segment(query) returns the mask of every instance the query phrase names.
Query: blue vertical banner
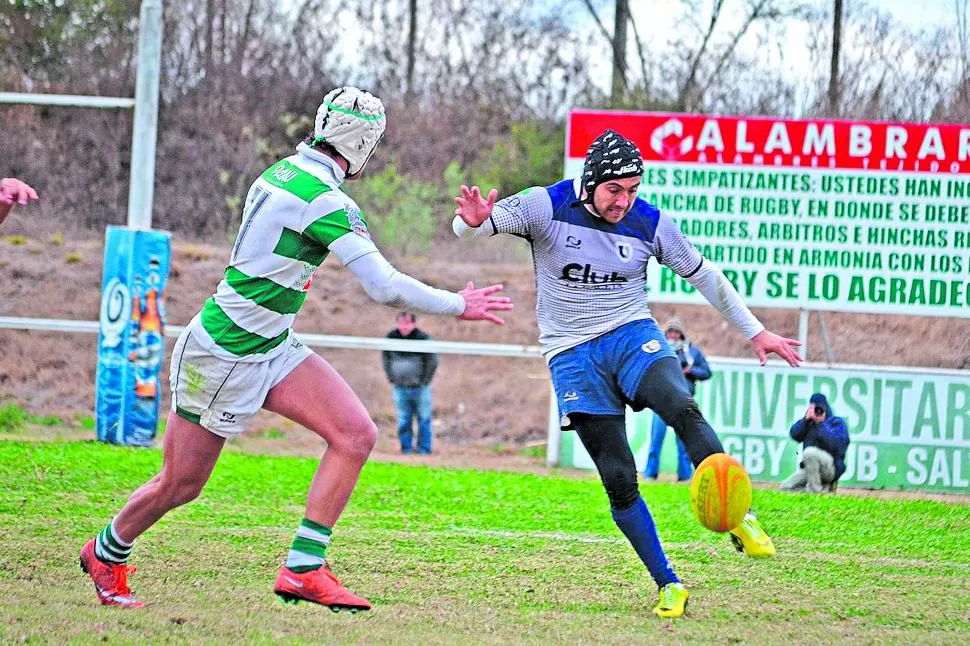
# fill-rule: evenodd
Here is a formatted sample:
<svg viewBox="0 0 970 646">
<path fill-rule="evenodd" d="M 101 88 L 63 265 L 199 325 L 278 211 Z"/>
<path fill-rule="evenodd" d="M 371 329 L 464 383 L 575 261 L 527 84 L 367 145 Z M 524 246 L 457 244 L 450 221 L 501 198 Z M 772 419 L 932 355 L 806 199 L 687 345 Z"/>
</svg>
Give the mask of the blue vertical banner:
<svg viewBox="0 0 970 646">
<path fill-rule="evenodd" d="M 170 237 L 168 233 L 151 230 L 139 230 L 122 227 L 108 227 L 106 233 L 100 313 L 100 327 L 96 387 L 96 427 L 98 440 L 109 443 L 152 447 L 156 433 L 161 393 L 160 373 L 164 355 L 164 332 L 165 320 L 164 293 L 170 266 Z"/>
</svg>

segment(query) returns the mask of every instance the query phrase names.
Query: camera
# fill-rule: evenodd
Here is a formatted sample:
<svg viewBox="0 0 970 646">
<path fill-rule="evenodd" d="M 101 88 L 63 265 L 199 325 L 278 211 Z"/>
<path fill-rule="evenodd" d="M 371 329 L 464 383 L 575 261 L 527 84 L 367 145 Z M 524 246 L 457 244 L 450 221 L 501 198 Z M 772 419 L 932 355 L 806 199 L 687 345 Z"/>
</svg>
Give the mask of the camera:
<svg viewBox="0 0 970 646">
<path fill-rule="evenodd" d="M 816 417 L 821 417 L 825 415 L 825 411 L 823 407 L 815 404 L 814 409 L 814 413 Z"/>
</svg>

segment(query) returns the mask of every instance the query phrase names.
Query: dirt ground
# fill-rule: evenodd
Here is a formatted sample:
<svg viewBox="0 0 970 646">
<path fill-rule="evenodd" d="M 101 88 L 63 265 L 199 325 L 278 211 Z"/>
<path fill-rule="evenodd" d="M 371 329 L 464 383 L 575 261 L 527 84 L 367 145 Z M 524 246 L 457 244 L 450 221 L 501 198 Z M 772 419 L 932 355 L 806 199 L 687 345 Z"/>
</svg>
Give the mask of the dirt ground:
<svg viewBox="0 0 970 646">
<path fill-rule="evenodd" d="M 543 360 L 443 355 L 434 384 L 434 432 L 441 451 L 468 454 L 473 446 L 481 459 L 514 463 L 520 447 L 544 440 L 550 384 Z M 0 239 L 0 316 L 46 317 L 94 321 L 98 319 L 103 245 L 101 240 L 24 239 L 11 235 L 8 227 Z M 96 346 L 95 335 L 0 330 L 0 401 L 13 400 L 36 415 L 58 415 L 67 421 L 93 411 Z M 970 368 L 970 320 L 921 317 L 829 314 L 824 317 L 835 356 L 838 362 L 959 368 Z M 537 339 L 533 270 L 530 264 L 470 263 L 419 258 L 396 259 L 398 269 L 437 286 L 457 290 L 470 278 L 478 283 L 501 282 L 517 307 L 502 326 L 463 322 L 447 317 L 419 317 L 418 325 L 439 340 L 535 345 Z M 395 311 L 372 302 L 350 274 L 332 259 L 321 267 L 296 325 L 297 331 L 382 338 L 393 326 Z M 208 245 L 174 242 L 166 305 L 169 324 L 185 324 L 213 291 L 223 272 L 230 245 Z M 382 432 L 382 446 L 393 452 L 394 419 L 389 387 L 384 378 L 378 351 L 317 349 L 352 385 L 377 422 Z M 675 314 L 687 321 L 691 339 L 710 356 L 750 357 L 747 343 L 711 307 L 656 305 L 654 313 L 661 322 Z M 798 314 L 787 310 L 755 310 L 770 329 L 797 338 Z M 268 414 L 261 417 L 252 434 L 291 435 L 284 422 Z M 823 341 L 813 315 L 808 359 L 824 362 Z M 444 257 L 461 257 L 454 249 L 441 250 Z M 168 407 L 166 389 L 163 410 Z"/>
</svg>

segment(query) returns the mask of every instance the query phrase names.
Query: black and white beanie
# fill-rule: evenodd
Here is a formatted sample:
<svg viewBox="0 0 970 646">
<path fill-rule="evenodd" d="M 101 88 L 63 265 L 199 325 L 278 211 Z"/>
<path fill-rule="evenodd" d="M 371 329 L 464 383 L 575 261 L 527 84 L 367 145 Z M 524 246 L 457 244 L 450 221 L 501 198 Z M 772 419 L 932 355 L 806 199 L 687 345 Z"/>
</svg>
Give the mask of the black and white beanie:
<svg viewBox="0 0 970 646">
<path fill-rule="evenodd" d="M 582 184 L 587 196 L 580 202 L 587 203 L 592 202 L 592 195 L 598 185 L 609 180 L 643 176 L 643 161 L 639 148 L 632 142 L 613 130 L 609 128 L 593 142 L 587 151 L 582 178 Z"/>
</svg>

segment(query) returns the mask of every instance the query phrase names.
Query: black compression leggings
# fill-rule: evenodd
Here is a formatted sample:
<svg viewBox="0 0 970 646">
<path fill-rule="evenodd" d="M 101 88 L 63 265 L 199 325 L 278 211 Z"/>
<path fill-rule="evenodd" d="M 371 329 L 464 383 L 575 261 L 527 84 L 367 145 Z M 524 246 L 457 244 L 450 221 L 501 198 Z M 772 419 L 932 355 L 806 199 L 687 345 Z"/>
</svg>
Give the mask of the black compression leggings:
<svg viewBox="0 0 970 646">
<path fill-rule="evenodd" d="M 696 466 L 705 458 L 714 453 L 723 452 L 723 447 L 715 433 L 700 411 L 691 393 L 690 388 L 676 359 L 672 357 L 665 357 L 653 363 L 641 379 L 632 403 L 634 409 L 651 408 L 674 429 L 677 435 L 684 444 L 692 463 Z"/>
<path fill-rule="evenodd" d="M 677 360 L 671 357 L 666 357 L 655 362 L 641 378 L 632 404 L 635 409 L 651 408 L 673 427 L 682 441 L 695 466 L 709 455 L 724 451 L 720 441 L 699 410 Z M 624 415 L 597 415 L 582 413 L 574 413 L 569 416 L 580 439 L 596 466 L 613 509 L 622 510 L 631 507 L 639 496 L 637 473 L 633 454 L 627 440 Z"/>
<path fill-rule="evenodd" d="M 579 413 L 568 415 L 575 430 L 598 470 L 612 509 L 621 510 L 631 507 L 639 496 L 636 466 L 633 455 L 627 440 L 624 415 L 595 415 Z"/>
</svg>

